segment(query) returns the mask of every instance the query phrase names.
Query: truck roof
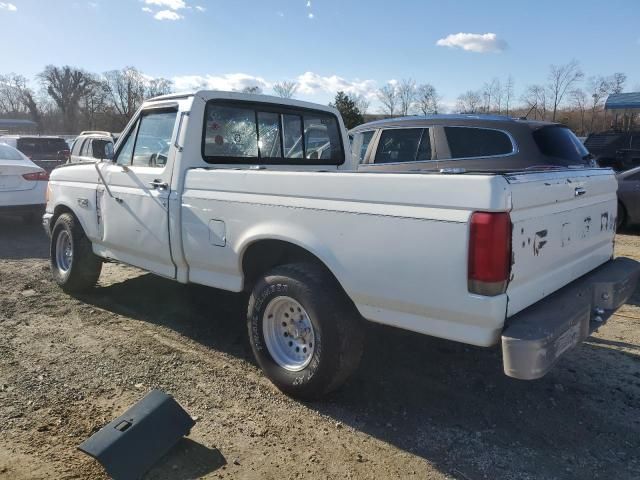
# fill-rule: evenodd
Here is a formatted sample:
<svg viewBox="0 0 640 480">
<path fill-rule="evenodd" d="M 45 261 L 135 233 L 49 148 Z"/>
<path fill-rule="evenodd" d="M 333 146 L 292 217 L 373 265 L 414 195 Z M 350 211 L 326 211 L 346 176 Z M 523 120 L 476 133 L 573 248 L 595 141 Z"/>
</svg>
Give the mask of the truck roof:
<svg viewBox="0 0 640 480">
<path fill-rule="evenodd" d="M 145 104 L 191 97 L 199 97 L 206 101 L 216 99 L 232 100 L 263 103 L 268 103 L 330 112 L 340 117 L 339 113 L 335 108 L 320 104 L 293 99 L 288 99 L 270 95 L 248 93 L 229 91 L 205 90 L 176 93 L 155 97 L 146 101 Z"/>
<path fill-rule="evenodd" d="M 368 129 L 395 126 L 423 125 L 426 123 L 433 125 L 462 125 L 492 127 L 501 126 L 520 126 L 525 125 L 534 130 L 547 126 L 556 125 L 561 126 L 561 124 L 553 122 L 521 119 L 501 115 L 479 114 L 436 114 L 432 115 L 417 115 L 383 119 L 365 123 L 354 128 L 352 131 L 366 130 Z"/>
</svg>

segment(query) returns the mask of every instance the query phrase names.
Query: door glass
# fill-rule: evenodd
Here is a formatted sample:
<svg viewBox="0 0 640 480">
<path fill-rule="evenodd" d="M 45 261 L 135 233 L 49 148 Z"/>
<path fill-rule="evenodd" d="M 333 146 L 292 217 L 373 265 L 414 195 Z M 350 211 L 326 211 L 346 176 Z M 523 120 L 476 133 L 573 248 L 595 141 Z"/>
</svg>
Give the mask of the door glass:
<svg viewBox="0 0 640 480">
<path fill-rule="evenodd" d="M 130 165 L 131 163 L 132 156 L 134 144 L 135 144 L 136 134 L 139 122 L 137 122 L 132 128 L 126 140 L 124 145 L 119 149 L 116 159 L 116 163 L 119 165 Z"/>
<path fill-rule="evenodd" d="M 150 113 L 142 116 L 137 134 L 132 164 L 134 166 L 164 167 L 166 163 L 170 146 L 177 115 L 177 111 L 170 111 L 168 112 Z"/>
<path fill-rule="evenodd" d="M 388 129 L 383 131 L 381 135 L 375 159 L 375 163 L 387 163 L 410 162 L 415 161 L 417 157 L 418 151 L 422 137 L 423 129 L 416 128 L 410 129 Z"/>
<path fill-rule="evenodd" d="M 262 112 L 257 112 L 258 126 L 258 145 L 261 158 L 281 158 L 280 137 L 280 121 L 278 113 Z"/>
<path fill-rule="evenodd" d="M 91 150 L 92 139 L 90 138 L 89 138 L 85 140 L 82 150 L 81 156 L 86 157 L 91 157 L 93 156 Z"/>
<path fill-rule="evenodd" d="M 432 159 L 432 155 L 430 139 L 430 134 L 429 129 L 424 129 L 422 135 L 418 150 L 416 157 L 416 161 L 428 161 Z"/>
<path fill-rule="evenodd" d="M 352 143 L 352 153 L 355 157 L 356 163 L 360 164 L 364 162 L 366 152 L 373 136 L 374 131 L 366 131 L 368 132 L 357 133 L 354 137 Z"/>
</svg>

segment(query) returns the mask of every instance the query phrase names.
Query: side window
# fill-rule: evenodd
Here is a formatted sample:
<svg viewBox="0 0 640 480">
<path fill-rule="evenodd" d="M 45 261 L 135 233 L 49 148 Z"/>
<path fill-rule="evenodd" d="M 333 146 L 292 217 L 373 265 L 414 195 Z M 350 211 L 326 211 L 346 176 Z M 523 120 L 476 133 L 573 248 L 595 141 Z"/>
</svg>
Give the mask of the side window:
<svg viewBox="0 0 640 480">
<path fill-rule="evenodd" d="M 232 104 L 210 101 L 206 108 L 202 151 L 204 160 L 209 163 L 244 162 L 253 162 L 275 164 L 282 163 L 286 164 L 297 163 L 304 164 L 343 163 L 344 157 L 337 118 L 329 113 L 302 110 L 276 105 L 253 104 L 246 102 L 239 102 Z"/>
<path fill-rule="evenodd" d="M 72 150 L 72 155 L 76 156 L 80 155 L 80 152 L 83 145 L 83 140 L 81 139 L 79 139 L 74 142 Z"/>
<path fill-rule="evenodd" d="M 126 165 L 156 167 L 163 167 L 166 163 L 177 115 L 177 110 L 166 111 L 161 111 L 142 114 L 129 133 L 127 139 L 118 152 L 114 162 L 120 165 Z"/>
<path fill-rule="evenodd" d="M 139 119 L 134 125 L 130 131 L 127 137 L 125 142 L 119 150 L 115 158 L 115 162 L 119 165 L 130 165 L 131 163 L 133 150 L 136 138 L 137 131 L 140 121 L 139 123 Z"/>
<path fill-rule="evenodd" d="M 91 148 L 92 142 L 92 138 L 87 138 L 84 143 L 81 154 L 82 157 L 91 157 L 93 156 Z"/>
<path fill-rule="evenodd" d="M 457 127 L 444 127 L 451 154 L 451 158 L 466 158 L 496 156 L 509 154 L 513 152 L 513 146 L 510 138 L 506 133 L 496 130 L 479 128 Z"/>
<path fill-rule="evenodd" d="M 429 129 L 413 128 L 408 129 L 387 129 L 382 132 L 378 145 L 378 149 L 375 158 L 375 163 L 391 163 L 421 161 L 431 160 L 431 148 L 429 136 Z"/>
<path fill-rule="evenodd" d="M 369 145 L 373 136 L 376 131 L 368 131 L 366 132 L 356 133 L 353 138 L 351 146 L 352 146 L 352 154 L 357 163 L 359 164 L 363 162 Z"/>
</svg>

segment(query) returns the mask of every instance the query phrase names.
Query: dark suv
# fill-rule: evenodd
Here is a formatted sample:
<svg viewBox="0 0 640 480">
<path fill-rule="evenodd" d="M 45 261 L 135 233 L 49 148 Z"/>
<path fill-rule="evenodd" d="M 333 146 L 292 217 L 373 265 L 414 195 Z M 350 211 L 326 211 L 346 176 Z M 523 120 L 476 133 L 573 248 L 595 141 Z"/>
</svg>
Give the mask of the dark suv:
<svg viewBox="0 0 640 480">
<path fill-rule="evenodd" d="M 433 115 L 380 120 L 360 125 L 349 132 L 352 150 L 361 171 L 412 171 L 462 169 L 466 171 L 490 171 L 494 172 L 574 166 L 594 166 L 591 155 L 568 127 L 556 123 L 513 119 L 508 117 L 489 115 Z"/>
<path fill-rule="evenodd" d="M 31 159 L 34 163 L 49 172 L 54 168 L 67 162 L 70 156 L 69 144 L 61 137 L 49 136 L 5 135 L 0 137 L 0 142 L 6 143 L 15 148 Z"/>
</svg>

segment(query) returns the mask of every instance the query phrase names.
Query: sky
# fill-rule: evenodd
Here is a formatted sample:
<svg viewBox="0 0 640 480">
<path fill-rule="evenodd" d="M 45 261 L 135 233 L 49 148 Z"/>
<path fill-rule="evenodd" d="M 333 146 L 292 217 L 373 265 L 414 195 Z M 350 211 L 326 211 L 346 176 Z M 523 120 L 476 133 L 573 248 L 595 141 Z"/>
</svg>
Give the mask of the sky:
<svg viewBox="0 0 640 480">
<path fill-rule="evenodd" d="M 253 0 L 1 0 L 0 5 L 0 29 L 3 47 L 0 73 L 16 72 L 32 78 L 48 64 L 74 66 L 98 73 L 133 65 L 146 75 L 174 80 L 177 91 L 202 87 L 227 90 L 259 85 L 268 94 L 275 82 L 286 80 L 299 82 L 296 98 L 327 103 L 339 89 L 368 96 L 372 102 L 371 110 L 376 111 L 375 90 L 388 82 L 408 78 L 435 86 L 445 105 L 454 105 L 457 95 L 498 77 L 504 83 L 510 74 L 515 82 L 516 96 L 529 84 L 545 83 L 550 65 L 577 60 L 587 77 L 622 72 L 628 75 L 627 90 L 640 86 L 640 0 L 458 0 Z"/>
</svg>

